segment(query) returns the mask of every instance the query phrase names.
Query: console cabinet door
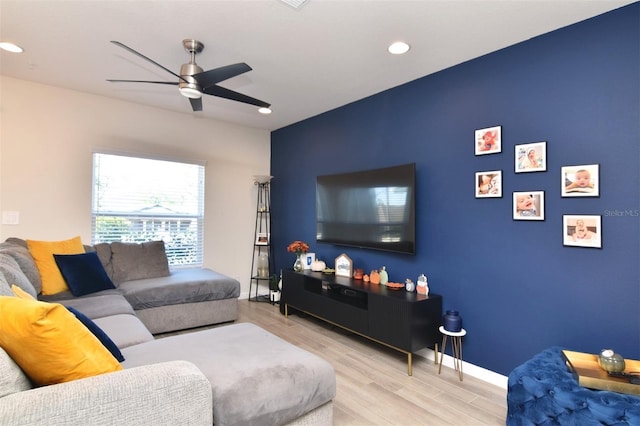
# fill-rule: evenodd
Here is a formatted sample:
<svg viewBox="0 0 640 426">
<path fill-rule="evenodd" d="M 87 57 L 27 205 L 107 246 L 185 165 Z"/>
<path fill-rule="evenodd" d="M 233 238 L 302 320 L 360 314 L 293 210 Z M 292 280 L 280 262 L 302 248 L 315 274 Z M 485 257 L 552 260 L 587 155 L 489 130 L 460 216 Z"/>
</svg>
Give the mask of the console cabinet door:
<svg viewBox="0 0 640 426">
<path fill-rule="evenodd" d="M 442 308 L 442 296 L 435 296 L 421 300 L 411 300 L 394 298 L 371 294 L 369 298 L 369 335 L 374 338 L 405 351 L 414 352 L 429 347 L 433 348 L 439 339 L 438 328 L 441 322 Z"/>
<path fill-rule="evenodd" d="M 369 298 L 369 335 L 373 338 L 406 351 L 411 351 L 411 331 L 408 326 L 411 321 L 411 304 L 401 300 L 395 300 L 384 296 L 371 294 Z"/>
</svg>

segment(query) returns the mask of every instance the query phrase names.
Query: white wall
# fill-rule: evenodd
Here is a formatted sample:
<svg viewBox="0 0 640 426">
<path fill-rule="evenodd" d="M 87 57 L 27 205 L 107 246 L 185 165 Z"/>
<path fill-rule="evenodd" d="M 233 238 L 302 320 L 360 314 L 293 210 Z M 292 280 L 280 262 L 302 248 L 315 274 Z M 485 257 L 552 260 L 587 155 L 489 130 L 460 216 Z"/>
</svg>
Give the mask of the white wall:
<svg viewBox="0 0 640 426">
<path fill-rule="evenodd" d="M 178 113 L 1 76 L 0 85 L 0 210 L 20 212 L 20 223 L 16 225 L 0 225 L 0 241 L 12 236 L 43 240 L 58 240 L 80 235 L 84 243 L 90 243 L 91 229 L 92 152 L 98 148 L 158 156 L 162 158 L 206 161 L 205 218 L 205 265 L 240 280 L 244 296 L 248 292 L 253 244 L 257 191 L 252 179 L 253 174 L 270 174 L 270 132 L 202 118 L 192 113 Z"/>
</svg>

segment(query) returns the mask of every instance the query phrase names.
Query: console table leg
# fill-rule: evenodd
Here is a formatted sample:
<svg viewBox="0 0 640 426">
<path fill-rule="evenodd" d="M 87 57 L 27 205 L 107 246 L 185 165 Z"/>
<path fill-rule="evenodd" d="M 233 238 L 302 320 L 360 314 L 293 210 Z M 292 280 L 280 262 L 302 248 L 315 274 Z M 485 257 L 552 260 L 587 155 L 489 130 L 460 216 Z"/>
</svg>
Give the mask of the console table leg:
<svg viewBox="0 0 640 426">
<path fill-rule="evenodd" d="M 286 304 L 284 304 L 284 313 L 286 319 L 288 316 L 288 305 Z"/>
<path fill-rule="evenodd" d="M 434 348 L 434 364 L 438 364 L 438 343 L 435 343 Z"/>
<path fill-rule="evenodd" d="M 409 376 L 412 376 L 412 354 L 410 351 L 407 355 L 408 373 Z"/>
</svg>

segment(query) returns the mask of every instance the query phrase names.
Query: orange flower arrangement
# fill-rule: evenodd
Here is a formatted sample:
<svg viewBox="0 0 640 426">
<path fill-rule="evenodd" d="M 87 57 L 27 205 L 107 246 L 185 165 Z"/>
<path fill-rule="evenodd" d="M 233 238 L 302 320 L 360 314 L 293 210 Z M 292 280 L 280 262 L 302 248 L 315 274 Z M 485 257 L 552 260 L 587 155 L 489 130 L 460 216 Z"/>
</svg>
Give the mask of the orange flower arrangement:
<svg viewBox="0 0 640 426">
<path fill-rule="evenodd" d="M 289 252 L 295 253 L 298 255 L 309 252 L 309 245 L 306 243 L 302 241 L 297 240 L 288 245 L 287 250 Z"/>
</svg>

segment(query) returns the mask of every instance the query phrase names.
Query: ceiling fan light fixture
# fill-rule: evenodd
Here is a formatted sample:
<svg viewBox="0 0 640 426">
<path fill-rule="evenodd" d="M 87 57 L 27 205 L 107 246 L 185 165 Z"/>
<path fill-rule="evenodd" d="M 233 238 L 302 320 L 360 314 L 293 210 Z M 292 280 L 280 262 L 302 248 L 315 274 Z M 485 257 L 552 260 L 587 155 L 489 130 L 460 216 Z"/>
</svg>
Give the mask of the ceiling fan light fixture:
<svg viewBox="0 0 640 426">
<path fill-rule="evenodd" d="M 181 82 L 179 88 L 180 93 L 184 96 L 188 98 L 194 99 L 201 98 L 202 94 L 195 84 Z"/>
<path fill-rule="evenodd" d="M 258 109 L 258 112 L 262 114 L 267 115 L 272 113 L 272 110 L 270 108 L 266 107 L 262 107 Z"/>
</svg>

